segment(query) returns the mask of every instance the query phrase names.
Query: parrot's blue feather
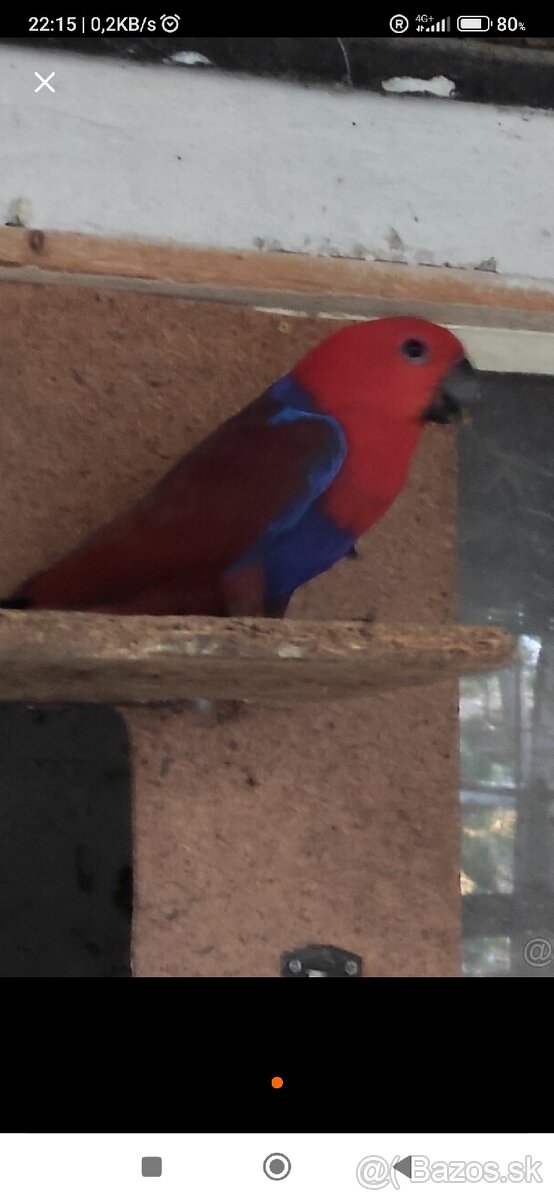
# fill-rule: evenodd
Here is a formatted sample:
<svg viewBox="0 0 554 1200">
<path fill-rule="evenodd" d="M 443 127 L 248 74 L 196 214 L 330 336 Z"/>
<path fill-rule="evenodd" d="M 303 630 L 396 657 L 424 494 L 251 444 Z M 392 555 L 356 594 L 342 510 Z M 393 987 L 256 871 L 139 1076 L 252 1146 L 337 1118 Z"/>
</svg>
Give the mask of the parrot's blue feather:
<svg viewBox="0 0 554 1200">
<path fill-rule="evenodd" d="M 267 421 L 272 425 L 308 419 L 325 424 L 331 435 L 325 454 L 320 451 L 312 462 L 306 464 L 306 489 L 270 523 L 244 556 L 229 569 L 228 574 L 240 571 L 257 560 L 261 563 L 266 583 L 266 600 L 270 605 L 283 600 L 302 584 L 325 571 L 349 551 L 355 541 L 352 532 L 341 529 L 319 509 L 317 502 L 338 474 L 347 454 L 347 442 L 342 426 L 335 418 L 317 411 L 309 394 L 299 386 L 292 375 L 287 375 L 275 383 L 267 392 L 268 399 L 279 400 L 279 407 Z"/>
<path fill-rule="evenodd" d="M 291 593 L 310 579 L 322 573 L 347 554 L 355 541 L 351 532 L 340 530 L 331 519 L 313 504 L 295 526 L 269 546 L 264 557 L 264 566 L 267 583 L 267 597 L 272 603 Z"/>
<path fill-rule="evenodd" d="M 311 396 L 297 381 L 291 371 L 273 383 L 265 393 L 268 398 L 276 400 L 285 408 L 298 409 L 304 413 L 318 411 Z"/>
</svg>

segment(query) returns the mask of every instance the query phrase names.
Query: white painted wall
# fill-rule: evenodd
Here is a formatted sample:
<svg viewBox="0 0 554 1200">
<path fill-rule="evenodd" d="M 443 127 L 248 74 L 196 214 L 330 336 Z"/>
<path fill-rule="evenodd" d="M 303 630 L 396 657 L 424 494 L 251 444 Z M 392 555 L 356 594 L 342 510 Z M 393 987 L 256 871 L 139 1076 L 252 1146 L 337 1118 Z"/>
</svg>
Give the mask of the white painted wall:
<svg viewBox="0 0 554 1200">
<path fill-rule="evenodd" d="M 0 222 L 5 222 L 21 197 L 28 203 L 27 222 L 37 227 L 239 248 L 262 247 L 319 254 L 491 269 L 513 276 L 554 280 L 554 113 L 496 108 L 451 100 L 364 93 L 226 76 L 208 67 L 137 65 L 2 46 L 0 50 Z M 44 76 L 55 70 L 55 95 L 44 88 L 35 95 L 35 69 Z"/>
</svg>

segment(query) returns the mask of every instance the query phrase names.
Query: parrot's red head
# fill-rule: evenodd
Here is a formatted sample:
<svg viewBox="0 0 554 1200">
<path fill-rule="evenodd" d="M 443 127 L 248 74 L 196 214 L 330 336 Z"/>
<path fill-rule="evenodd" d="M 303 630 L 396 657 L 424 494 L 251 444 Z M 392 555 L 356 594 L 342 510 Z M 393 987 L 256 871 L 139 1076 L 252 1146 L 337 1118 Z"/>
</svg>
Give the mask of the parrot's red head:
<svg viewBox="0 0 554 1200">
<path fill-rule="evenodd" d="M 448 330 L 429 321 L 415 317 L 389 317 L 351 325 L 333 334 L 309 352 L 294 370 L 294 377 L 316 400 L 320 408 L 337 416 L 357 414 L 396 424 L 419 423 L 426 420 L 446 423 L 459 416 L 463 407 L 477 397 L 476 376 L 457 337 Z"/>
</svg>

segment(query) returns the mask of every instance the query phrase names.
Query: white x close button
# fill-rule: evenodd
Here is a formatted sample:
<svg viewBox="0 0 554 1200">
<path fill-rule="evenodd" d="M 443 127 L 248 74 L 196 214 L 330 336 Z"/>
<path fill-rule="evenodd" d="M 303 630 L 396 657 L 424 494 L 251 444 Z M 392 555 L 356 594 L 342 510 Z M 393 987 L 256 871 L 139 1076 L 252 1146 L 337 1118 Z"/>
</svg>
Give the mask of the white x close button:
<svg viewBox="0 0 554 1200">
<path fill-rule="evenodd" d="M 51 92 L 55 93 L 55 88 L 50 84 L 50 80 L 54 78 L 56 72 L 51 72 L 47 78 L 42 77 L 39 72 L 35 71 L 34 73 L 35 77 L 41 81 L 38 86 L 34 90 L 35 94 L 41 90 L 46 86 Z"/>
</svg>

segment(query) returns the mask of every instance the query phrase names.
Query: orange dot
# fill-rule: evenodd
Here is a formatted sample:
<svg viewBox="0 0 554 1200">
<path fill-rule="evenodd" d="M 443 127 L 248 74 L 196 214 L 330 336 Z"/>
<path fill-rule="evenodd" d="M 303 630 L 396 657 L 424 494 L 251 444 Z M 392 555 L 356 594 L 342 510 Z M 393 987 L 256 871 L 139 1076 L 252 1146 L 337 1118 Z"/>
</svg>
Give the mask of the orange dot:
<svg viewBox="0 0 554 1200">
<path fill-rule="evenodd" d="M 276 1076 L 272 1077 L 271 1084 L 272 1088 L 279 1089 L 283 1087 L 284 1081 L 282 1077 Z"/>
</svg>

